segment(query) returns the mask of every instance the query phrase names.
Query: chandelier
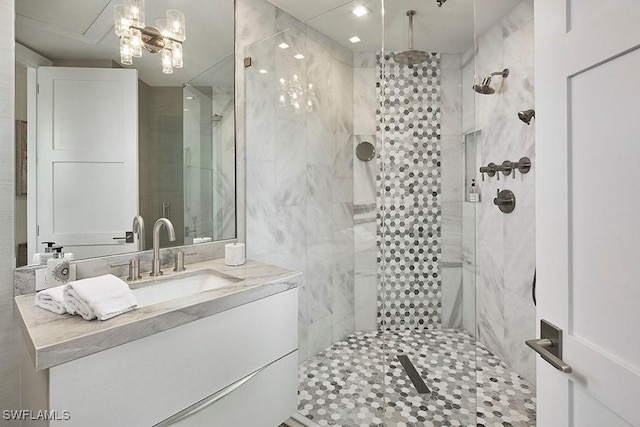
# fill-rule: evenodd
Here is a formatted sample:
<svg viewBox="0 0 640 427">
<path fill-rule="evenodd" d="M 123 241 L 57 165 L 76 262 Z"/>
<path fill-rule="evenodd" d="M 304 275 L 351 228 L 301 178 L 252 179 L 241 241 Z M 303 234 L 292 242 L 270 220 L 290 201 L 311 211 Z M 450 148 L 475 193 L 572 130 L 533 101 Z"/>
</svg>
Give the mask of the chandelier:
<svg viewBox="0 0 640 427">
<path fill-rule="evenodd" d="M 186 40 L 185 18 L 183 13 L 178 10 L 167 10 L 165 19 L 157 19 L 154 26 L 146 26 L 144 0 L 125 0 L 124 4 L 114 6 L 114 24 L 115 34 L 120 38 L 120 56 L 122 65 L 132 65 L 134 57 L 141 57 L 144 49 L 151 53 L 161 53 L 163 74 L 173 74 L 173 68 L 183 68 L 182 43 Z"/>
</svg>

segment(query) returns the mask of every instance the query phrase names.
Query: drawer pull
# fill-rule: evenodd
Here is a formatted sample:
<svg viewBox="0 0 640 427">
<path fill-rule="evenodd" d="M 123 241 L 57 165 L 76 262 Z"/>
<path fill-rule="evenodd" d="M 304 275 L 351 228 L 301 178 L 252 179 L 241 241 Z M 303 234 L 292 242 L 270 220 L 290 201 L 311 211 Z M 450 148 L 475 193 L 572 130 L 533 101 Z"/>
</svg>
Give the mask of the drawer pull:
<svg viewBox="0 0 640 427">
<path fill-rule="evenodd" d="M 239 388 L 249 381 L 270 365 L 267 365 L 253 372 L 241 379 L 231 384 L 215 393 L 192 405 L 164 420 L 159 423 L 154 425 L 154 427 L 165 427 L 170 426 L 195 414 L 201 411 L 212 404 L 220 400 Z"/>
</svg>

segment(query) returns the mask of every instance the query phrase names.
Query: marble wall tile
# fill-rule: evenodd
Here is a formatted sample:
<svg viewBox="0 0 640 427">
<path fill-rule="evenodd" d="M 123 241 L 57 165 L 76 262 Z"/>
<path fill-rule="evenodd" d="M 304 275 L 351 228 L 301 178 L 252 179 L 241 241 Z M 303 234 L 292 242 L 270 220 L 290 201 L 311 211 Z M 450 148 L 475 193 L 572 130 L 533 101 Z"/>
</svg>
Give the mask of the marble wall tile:
<svg viewBox="0 0 640 427">
<path fill-rule="evenodd" d="M 444 262 L 462 263 L 462 205 L 459 200 L 458 202 L 442 202 L 442 209 L 441 232 L 441 260 Z"/>
<path fill-rule="evenodd" d="M 240 18 L 236 20 L 236 40 L 239 45 L 245 47 L 260 40 L 264 39 L 274 34 L 278 28 L 276 25 L 276 17 L 277 9 L 269 3 L 263 0 L 244 0 L 236 2 L 236 16 Z"/>
<path fill-rule="evenodd" d="M 300 363 L 308 359 L 309 355 L 308 346 L 308 337 L 310 318 L 309 320 L 308 301 L 308 286 L 305 279 L 303 285 L 298 287 L 298 296 L 299 294 L 298 302 L 299 306 L 298 313 L 298 359 Z"/>
<path fill-rule="evenodd" d="M 354 94 L 353 75 L 353 69 L 348 65 L 334 58 L 331 63 L 332 92 L 333 106 L 335 125 L 334 129 L 338 135 L 343 134 L 351 136 L 353 134 L 354 112 L 354 103 L 353 98 Z"/>
<path fill-rule="evenodd" d="M 376 282 L 376 277 L 365 277 L 356 275 L 354 286 L 354 327 L 356 331 L 365 332 L 369 332 L 377 330 L 377 318 L 376 301 L 377 297 Z"/>
<path fill-rule="evenodd" d="M 374 135 L 376 131 L 376 109 L 377 105 L 376 86 L 376 72 L 375 65 L 371 67 L 354 68 L 354 134 Z"/>
<path fill-rule="evenodd" d="M 507 38 L 511 34 L 525 27 L 533 28 L 533 22 L 532 18 L 534 11 L 534 0 L 524 0 L 505 17 L 501 23 L 501 26 L 504 38 Z"/>
<path fill-rule="evenodd" d="M 457 202 L 459 205 L 463 199 L 463 149 L 462 138 L 460 134 L 454 134 L 450 135 L 443 135 L 441 138 L 441 174 L 442 202 Z"/>
<path fill-rule="evenodd" d="M 241 9 L 248 14 L 265 13 L 265 28 L 253 32 L 267 37 L 279 30 L 288 30 L 253 45 L 248 49 L 254 59 L 275 72 L 256 76 L 247 71 L 246 98 L 246 119 L 243 123 L 246 128 L 246 207 L 247 250 L 264 260 L 304 272 L 306 278 L 304 296 L 300 301 L 300 337 L 301 360 L 314 355 L 354 329 L 353 150 L 353 53 L 263 0 L 238 0 L 249 3 Z M 290 88 L 297 85 L 307 89 L 298 108 L 290 97 Z M 264 25 L 253 15 L 246 19 L 255 25 Z M 284 50 L 276 47 L 284 40 L 291 48 Z M 306 57 L 302 60 L 294 59 L 292 54 L 300 52 Z M 238 15 L 239 21 L 246 18 Z"/>
<path fill-rule="evenodd" d="M 4 409 L 19 409 L 19 391 L 18 345 L 16 328 L 13 311 L 13 267 L 15 266 L 14 227 L 15 180 L 14 175 L 14 80 L 15 76 L 14 29 L 14 1 L 0 0 L 0 22 L 2 30 L 0 34 L 0 162 L 3 166 L 0 172 L 0 223 L 0 292 L 0 332 L 0 361 L 0 407 Z M 18 425 L 18 423 L 7 424 Z"/>
<path fill-rule="evenodd" d="M 535 382 L 535 358 L 522 342 L 535 332 L 535 307 L 531 300 L 531 284 L 535 267 L 535 241 L 534 190 L 535 168 L 528 174 L 500 179 L 492 178 L 480 183 L 482 202 L 477 204 L 466 204 L 463 208 L 463 229 L 472 228 L 471 208 L 477 209 L 477 240 L 474 252 L 470 241 L 463 240 L 463 272 L 465 292 L 467 288 L 467 279 L 471 280 L 471 265 L 475 254 L 477 263 L 476 282 L 478 333 L 479 340 L 530 382 Z M 471 65 L 467 65 L 463 71 L 463 110 L 475 108 L 478 127 L 482 132 L 479 139 L 478 162 L 483 165 L 490 162 L 501 163 L 505 160 L 514 161 L 525 155 L 534 160 L 535 135 L 534 124 L 528 126 L 517 119 L 517 111 L 534 107 L 533 56 L 533 0 L 525 0 L 513 9 L 502 21 L 479 37 L 476 62 L 479 78 L 490 72 L 510 68 L 509 78 L 494 80 L 495 95 L 476 95 L 474 102 L 465 96 Z M 517 209 L 509 215 L 502 214 L 491 202 L 496 190 L 505 188 L 512 190 L 517 197 Z M 463 128 L 471 120 L 466 115 L 463 119 Z"/>
<path fill-rule="evenodd" d="M 442 282 L 442 328 L 453 328 L 458 329 L 462 327 L 463 313 L 463 298 L 462 275 L 462 267 L 458 263 L 456 267 L 441 266 Z"/>
<path fill-rule="evenodd" d="M 296 120 L 277 118 L 276 122 L 275 145 L 274 155 L 275 159 L 275 186 L 276 194 L 275 201 L 278 206 L 302 205 L 306 203 L 307 195 L 307 174 L 305 130 L 304 125 L 300 120 Z"/>
<path fill-rule="evenodd" d="M 333 342 L 333 332 L 332 317 L 328 316 L 313 322 L 310 322 L 308 328 L 308 333 L 307 348 L 308 356 L 311 357 L 317 354 L 330 346 Z"/>
<path fill-rule="evenodd" d="M 333 342 L 338 342 L 344 339 L 348 336 L 352 334 L 354 330 L 355 320 L 354 321 L 355 316 L 352 311 L 350 314 L 339 320 L 333 319 L 332 331 L 333 335 L 332 338 Z"/>
<path fill-rule="evenodd" d="M 472 88 L 476 81 L 475 72 L 475 64 L 473 59 L 464 66 L 462 73 L 462 89 L 461 87 L 462 95 L 462 102 L 463 106 L 462 111 L 462 133 L 464 134 L 473 131 L 477 129 L 475 118 L 475 93 Z"/>
<path fill-rule="evenodd" d="M 377 52 L 354 52 L 353 65 L 355 69 L 362 68 L 371 68 L 375 69 L 377 62 Z"/>
<path fill-rule="evenodd" d="M 352 180 L 353 176 L 353 160 L 354 156 L 353 143 L 353 135 L 350 133 L 337 132 L 335 135 L 335 147 L 334 151 L 333 176 L 340 178 L 348 178 Z"/>
<path fill-rule="evenodd" d="M 462 70 L 459 68 L 447 68 L 441 67 L 441 135 L 459 135 L 461 131 L 462 115 Z M 445 55 L 450 58 L 453 55 Z"/>
<path fill-rule="evenodd" d="M 462 70 L 462 55 L 458 54 L 451 54 L 441 53 L 441 70 Z"/>
<path fill-rule="evenodd" d="M 462 269 L 462 278 L 463 282 L 462 297 L 463 320 L 462 325 L 463 329 L 471 335 L 475 337 L 477 335 L 476 294 L 476 267 L 470 263 L 464 261 Z"/>
<path fill-rule="evenodd" d="M 315 322 L 321 319 L 332 315 L 332 294 L 333 286 L 332 263 L 328 263 L 327 260 L 332 260 L 334 255 L 332 241 L 323 243 L 313 244 L 309 246 L 306 272 L 307 273 L 308 293 L 308 312 L 307 316 L 310 322 Z"/>
<path fill-rule="evenodd" d="M 299 20 L 291 15 L 282 10 L 278 8 L 275 8 L 275 27 L 277 31 L 283 31 L 291 28 L 296 27 L 301 25 Z"/>
</svg>

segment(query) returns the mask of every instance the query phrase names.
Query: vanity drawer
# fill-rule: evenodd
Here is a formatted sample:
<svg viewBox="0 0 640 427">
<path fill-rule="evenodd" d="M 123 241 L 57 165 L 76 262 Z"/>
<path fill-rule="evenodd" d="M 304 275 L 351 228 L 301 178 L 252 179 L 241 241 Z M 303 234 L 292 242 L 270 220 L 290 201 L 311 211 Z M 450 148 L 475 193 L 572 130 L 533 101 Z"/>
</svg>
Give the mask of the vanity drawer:
<svg viewBox="0 0 640 427">
<path fill-rule="evenodd" d="M 75 425 L 110 426 L 114 425 L 149 426 L 160 422 L 286 355 L 297 354 L 297 289 L 292 289 L 174 328 L 57 366 L 50 368 L 49 377 L 50 409 L 67 410 L 72 418 L 64 422 L 65 427 Z"/>
<path fill-rule="evenodd" d="M 197 404 L 182 411 L 154 427 L 198 427 L 205 426 L 228 427 L 246 426 L 257 427 L 274 427 L 279 425 L 297 411 L 297 372 L 298 356 L 296 351 L 284 357 L 242 379 L 217 393 L 213 394 Z"/>
</svg>

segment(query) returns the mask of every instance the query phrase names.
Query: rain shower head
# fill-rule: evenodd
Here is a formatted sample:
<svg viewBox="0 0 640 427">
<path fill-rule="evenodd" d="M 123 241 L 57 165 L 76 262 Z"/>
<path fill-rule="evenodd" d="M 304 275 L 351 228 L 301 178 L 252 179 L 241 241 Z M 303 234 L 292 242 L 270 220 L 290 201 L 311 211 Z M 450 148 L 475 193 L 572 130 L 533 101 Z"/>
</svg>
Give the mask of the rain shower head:
<svg viewBox="0 0 640 427">
<path fill-rule="evenodd" d="M 530 125 L 531 120 L 536 117 L 535 116 L 535 110 L 533 109 L 528 109 L 530 110 L 526 110 L 518 112 L 518 118 L 522 121 L 528 125 Z"/>
<path fill-rule="evenodd" d="M 394 55 L 394 60 L 398 63 L 402 65 L 415 65 L 426 61 L 430 57 L 429 53 L 422 51 L 414 49 L 413 17 L 416 13 L 415 10 L 409 10 L 406 14 L 409 18 L 409 49 L 405 51 L 398 53 Z"/>
<path fill-rule="evenodd" d="M 474 91 L 480 94 L 494 94 L 495 90 L 490 85 L 493 76 L 501 76 L 504 78 L 508 77 L 509 73 L 509 69 L 505 68 L 504 70 L 496 72 L 490 74 L 482 81 L 481 85 L 474 85 L 473 88 Z"/>
</svg>

